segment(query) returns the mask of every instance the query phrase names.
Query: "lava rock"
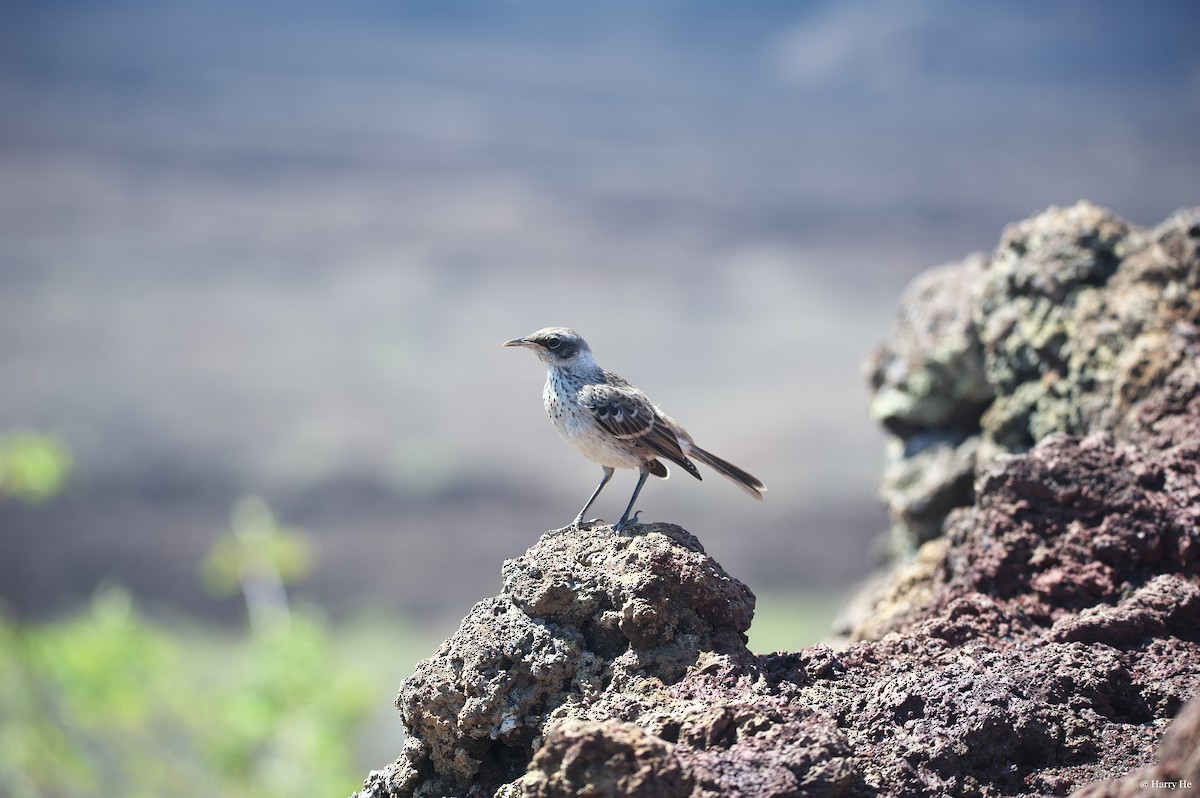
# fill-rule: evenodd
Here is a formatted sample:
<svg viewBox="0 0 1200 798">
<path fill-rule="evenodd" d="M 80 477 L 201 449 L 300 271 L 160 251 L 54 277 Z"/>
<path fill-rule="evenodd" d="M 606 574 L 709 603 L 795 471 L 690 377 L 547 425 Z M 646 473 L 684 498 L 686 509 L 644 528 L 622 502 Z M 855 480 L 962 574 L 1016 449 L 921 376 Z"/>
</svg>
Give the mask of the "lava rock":
<svg viewBox="0 0 1200 798">
<path fill-rule="evenodd" d="M 872 393 L 871 414 L 893 434 L 881 490 L 893 518 L 894 552 L 904 556 L 935 535 L 950 509 L 973 502 L 970 474 L 1000 456 L 1024 451 L 1055 432 L 1080 436 L 1107 429 L 1123 439 L 1140 435 L 1137 404 L 1156 397 L 1171 379 L 1195 383 L 1200 332 L 1200 209 L 1181 210 L 1153 230 L 1143 230 L 1088 202 L 1051 210 L 1008 227 L 990 259 L 976 255 L 918 277 L 906 293 L 894 328 L 866 364 Z"/>
</svg>

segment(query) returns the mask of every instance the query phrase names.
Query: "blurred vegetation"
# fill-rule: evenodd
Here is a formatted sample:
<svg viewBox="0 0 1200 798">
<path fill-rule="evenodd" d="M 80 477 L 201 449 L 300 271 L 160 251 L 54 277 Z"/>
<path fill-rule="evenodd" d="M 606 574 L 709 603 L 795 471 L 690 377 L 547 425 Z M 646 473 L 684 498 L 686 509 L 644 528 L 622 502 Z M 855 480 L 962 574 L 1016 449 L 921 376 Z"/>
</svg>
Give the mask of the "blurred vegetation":
<svg viewBox="0 0 1200 798">
<path fill-rule="evenodd" d="M 303 534 L 279 525 L 263 501 L 250 497 L 235 507 L 232 530 L 218 541 L 203 568 L 203 578 L 217 593 L 243 589 L 252 619 L 256 612 L 270 621 L 251 625 L 248 633 L 232 633 L 195 624 L 157 622 L 138 609 L 130 593 L 118 586 L 101 586 L 88 606 L 72 617 L 39 624 L 20 624 L 0 611 L 0 797 L 19 798 L 244 796 L 347 795 L 359 786 L 365 769 L 355 755 L 371 717 L 387 706 L 391 692 L 427 643 L 393 621 L 370 624 L 370 652 L 355 644 L 364 632 L 336 633 L 316 608 L 288 608 L 282 584 L 303 578 L 312 566 Z M 72 462 L 66 447 L 56 439 L 22 433 L 0 436 L 0 494 L 46 502 L 64 485 Z M 252 597 L 264 582 L 271 585 L 271 609 L 254 608 Z"/>
<path fill-rule="evenodd" d="M 819 592 L 772 592 L 757 596 L 754 619 L 748 634 L 748 646 L 755 653 L 763 654 L 781 651 L 794 651 L 831 638 L 833 625 L 845 597 L 839 593 Z"/>
<path fill-rule="evenodd" d="M 201 570 L 201 575 L 208 590 L 217 596 L 230 596 L 240 591 L 245 598 L 252 629 L 259 630 L 288 621 L 289 613 L 285 585 L 301 581 L 311 573 L 313 562 L 310 546 L 302 531 L 280 525 L 265 502 L 257 496 L 248 496 L 238 502 L 233 511 L 231 531 L 215 542 Z"/>
<path fill-rule="evenodd" d="M 196 628 L 163 625 L 144 618 L 124 589 L 109 587 L 99 590 L 89 608 L 72 618 L 33 627 L 0 620 L 0 794 L 14 798 L 41 796 L 273 796 L 349 794 L 360 782 L 363 773 L 353 754 L 358 731 L 380 699 L 371 671 L 338 653 L 339 645 L 318 612 L 294 612 L 289 623 L 241 639 Z"/>
<path fill-rule="evenodd" d="M 26 431 L 0 432 L 0 497 L 9 496 L 35 503 L 43 502 L 58 494 L 64 487 L 72 465 L 72 458 L 66 444 L 55 436 L 38 434 Z"/>
</svg>

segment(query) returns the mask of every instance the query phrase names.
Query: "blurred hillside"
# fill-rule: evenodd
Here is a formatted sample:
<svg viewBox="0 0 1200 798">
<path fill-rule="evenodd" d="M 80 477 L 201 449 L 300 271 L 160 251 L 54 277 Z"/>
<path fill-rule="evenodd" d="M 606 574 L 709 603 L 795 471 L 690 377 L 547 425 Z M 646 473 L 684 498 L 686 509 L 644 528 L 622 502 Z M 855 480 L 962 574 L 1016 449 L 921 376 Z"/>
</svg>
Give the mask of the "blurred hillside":
<svg viewBox="0 0 1200 798">
<path fill-rule="evenodd" d="M 74 454 L 76 480 L 64 497 L 42 507 L 0 502 L 0 598 L 28 617 L 65 609 L 111 578 L 154 602 L 211 612 L 195 572 L 239 496 L 257 492 L 288 522 L 312 533 L 319 562 L 308 595 L 341 608 L 370 604 L 422 616 L 457 616 L 498 582 L 500 562 L 573 517 L 600 471 L 568 450 L 543 418 L 539 364 L 499 342 L 553 323 L 576 327 L 591 341 L 600 362 L 638 384 L 710 449 L 763 477 L 771 492 L 760 507 L 717 478 L 650 484 L 642 498 L 643 517 L 677 522 L 699 535 L 714 556 L 755 590 L 837 586 L 867 571 L 870 543 L 886 522 L 873 494 L 883 440 L 866 419 L 860 361 L 888 328 L 901 287 L 923 268 L 994 246 L 1005 223 L 1084 197 L 1145 225 L 1196 201 L 1200 175 L 1200 53 L 1193 44 L 1200 14 L 1192 2 L 838 3 L 325 3 L 75 2 L 0 5 L 0 427 L 58 432 Z M 634 479 L 620 474 L 595 510 L 617 517 Z"/>
</svg>

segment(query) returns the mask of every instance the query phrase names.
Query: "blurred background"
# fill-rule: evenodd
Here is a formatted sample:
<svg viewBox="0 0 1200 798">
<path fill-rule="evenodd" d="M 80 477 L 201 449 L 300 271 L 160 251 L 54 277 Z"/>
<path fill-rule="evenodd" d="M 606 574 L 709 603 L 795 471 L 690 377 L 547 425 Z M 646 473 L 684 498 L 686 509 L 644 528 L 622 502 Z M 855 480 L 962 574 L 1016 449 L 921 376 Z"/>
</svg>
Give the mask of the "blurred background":
<svg viewBox="0 0 1200 798">
<path fill-rule="evenodd" d="M 705 447 L 759 475 L 771 489 L 761 506 L 715 475 L 650 483 L 638 504 L 644 519 L 681 523 L 761 599 L 751 642 L 757 650 L 799 647 L 822 635 L 840 596 L 869 571 L 886 518 L 873 493 L 885 440 L 867 419 L 861 360 L 888 331 L 902 287 L 923 269 L 994 247 L 1005 224 L 1085 197 L 1145 226 L 1200 200 L 1200 8 L 1190 1 L 1058 0 L 1051 2 L 557 2 L 505 0 L 395 2 L 66 0 L 0 3 L 0 591 L 9 687 L 0 702 L 0 795 L 145 794 L 187 772 L 198 794 L 294 794 L 295 763 L 320 768 L 335 795 L 399 753 L 394 688 L 478 600 L 499 592 L 501 563 L 574 516 L 601 472 L 562 444 L 541 410 L 542 369 L 534 357 L 499 344 L 547 325 L 571 325 L 587 337 L 601 363 L 639 385 Z M 593 510 L 618 518 L 635 481 L 619 473 Z"/>
</svg>

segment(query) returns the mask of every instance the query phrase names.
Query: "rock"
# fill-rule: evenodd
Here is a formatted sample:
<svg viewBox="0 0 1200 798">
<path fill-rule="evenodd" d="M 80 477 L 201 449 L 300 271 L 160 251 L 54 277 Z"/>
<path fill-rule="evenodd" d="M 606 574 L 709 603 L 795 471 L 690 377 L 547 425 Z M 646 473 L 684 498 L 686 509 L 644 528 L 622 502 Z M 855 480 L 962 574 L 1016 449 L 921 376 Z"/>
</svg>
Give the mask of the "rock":
<svg viewBox="0 0 1200 798">
<path fill-rule="evenodd" d="M 441 779 L 460 787 L 478 780 L 498 785 L 523 773 L 546 714 L 564 700 L 563 684 L 595 675 L 596 658 L 586 659 L 581 634 L 575 629 L 532 619 L 518 608 L 507 595 L 477 603 L 454 636 L 431 658 L 424 661 L 403 685 L 397 703 L 407 732 L 424 745 L 421 752 Z M 419 760 L 410 767 L 420 773 Z"/>
<path fill-rule="evenodd" d="M 932 601 L 937 574 L 943 567 L 949 544 L 948 538 L 940 537 L 923 544 L 913 557 L 897 562 L 890 572 L 876 575 L 875 581 L 851 599 L 835 623 L 834 632 L 847 638 L 867 640 L 879 639 L 891 631 L 903 628 Z"/>
<path fill-rule="evenodd" d="M 1187 705 L 1164 735 L 1158 750 L 1157 762 L 1118 779 L 1095 782 L 1072 793 L 1072 798 L 1132 798 L 1136 796 L 1159 795 L 1185 796 L 1195 795 L 1200 788 L 1200 699 L 1195 699 Z"/>
<path fill-rule="evenodd" d="M 1187 640 L 1200 640 L 1200 587 L 1176 574 L 1160 574 L 1136 589 L 1130 597 L 1119 600 L 1115 606 L 1103 605 L 1090 607 L 1077 614 L 1062 617 L 1051 629 L 1051 635 L 1056 641 L 1106 642 L 1112 645 L 1132 644 L 1145 639 L 1172 636 Z"/>
<path fill-rule="evenodd" d="M 981 281 L 988 264 L 986 257 L 976 254 L 959 263 L 932 269 L 916 278 L 902 299 L 898 319 L 887 344 L 873 352 L 867 366 L 873 394 L 869 408 L 870 416 L 901 438 L 910 439 L 920 432 L 940 431 L 950 439 L 966 437 L 978 431 L 980 415 L 996 396 L 984 370 L 984 354 L 975 325 L 975 285 Z"/>
<path fill-rule="evenodd" d="M 619 534 L 604 526 L 546 534 L 524 555 L 503 564 L 503 594 L 475 605 L 457 632 L 402 685 L 397 702 L 409 739 L 417 741 L 386 775 L 390 790 L 373 794 L 457 795 L 489 793 L 519 779 L 543 744 L 548 725 L 555 728 L 554 740 L 575 752 L 562 754 L 568 762 L 579 764 L 596 749 L 595 734 L 580 728 L 558 729 L 557 721 L 574 717 L 651 722 L 667 685 L 677 682 L 706 655 L 748 660 L 744 637 L 753 616 L 754 595 L 707 556 L 697 540 L 684 530 L 667 524 L 637 525 L 635 534 Z M 623 734 L 620 750 L 650 751 L 655 744 Z M 542 766 L 554 768 L 564 760 L 547 759 L 558 748 L 547 746 Z M 555 785 L 572 784 L 574 776 L 561 776 Z M 623 783 L 642 783 L 633 771 Z"/>
<path fill-rule="evenodd" d="M 871 413 L 895 436 L 881 489 L 892 516 L 898 553 L 909 553 L 936 534 L 950 509 L 971 504 L 971 472 L 1002 455 L 1025 451 L 1048 435 L 1112 431 L 1123 439 L 1140 434 L 1136 405 L 1159 394 L 1171 378 L 1195 385 L 1200 331 L 1200 209 L 1180 211 L 1154 230 L 1142 230 L 1087 202 L 1011 224 L 990 260 L 975 256 L 919 277 L 907 291 L 895 327 L 866 365 L 872 390 Z"/>
<path fill-rule="evenodd" d="M 913 557 L 903 560 L 850 623 L 852 638 L 841 646 L 756 656 L 745 648 L 755 597 L 707 555 L 692 534 L 669 524 L 635 525 L 623 534 L 604 526 L 544 535 L 527 553 L 504 564 L 502 593 L 475 606 L 459 630 L 403 684 L 397 703 L 409 737 L 397 762 L 368 776 L 362 796 L 662 796 L 695 798 L 788 796 L 1057 795 L 1115 796 L 1153 794 L 1154 784 L 1200 783 L 1200 337 L 1200 211 L 1181 212 L 1153 231 L 1142 231 L 1093 206 L 1082 204 L 1009 227 L 995 256 L 931 274 L 910 293 L 897 336 L 874 357 L 875 414 L 895 435 L 888 501 Z"/>
<path fill-rule="evenodd" d="M 618 798 L 634 795 L 650 798 L 685 798 L 693 793 L 694 783 L 674 754 L 674 746 L 660 737 L 647 733 L 634 723 L 615 721 L 594 722 L 573 720 L 559 725 L 551 741 L 538 752 L 519 788 L 508 794 L 542 798 L 557 796 L 585 796 L 589 798 Z"/>
<path fill-rule="evenodd" d="M 1200 464 L 1200 431 L 1198 427 L 1178 446 L 1151 455 L 1129 444 L 1118 444 L 1105 432 L 1080 439 L 1059 435 L 1047 439 L 1031 451 L 988 468 L 978 481 L 976 505 L 953 516 L 946 529 L 949 542 L 945 564 L 935 577 L 943 581 L 925 612 L 935 612 L 962 596 L 985 594 L 1030 626 L 1060 625 L 1060 630 L 1099 629 L 1093 614 L 1083 610 L 1112 605 L 1106 612 L 1134 612 L 1134 599 L 1124 600 L 1130 590 L 1163 591 L 1163 581 L 1152 581 L 1156 575 L 1177 574 L 1190 580 L 1197 573 L 1200 560 L 1200 527 L 1196 523 L 1197 468 Z M 1181 608 L 1174 627 L 1191 637 L 1187 621 L 1195 612 Z M 1181 587 L 1173 598 L 1181 600 L 1190 593 Z M 1120 639 L 1104 638 L 1116 645 Z"/>
<path fill-rule="evenodd" d="M 956 507 L 969 506 L 974 498 L 974 479 L 979 447 L 979 436 L 970 436 L 962 439 L 946 433 L 919 433 L 904 441 L 894 440 L 889 442 L 889 450 L 902 445 L 903 451 L 888 457 L 880 483 L 880 492 L 888 501 L 889 515 L 896 528 L 891 539 L 890 553 L 894 561 L 911 555 L 916 547 L 940 536 L 942 525 L 948 513 Z"/>
<path fill-rule="evenodd" d="M 670 525 L 646 525 L 618 535 L 606 527 L 548 536 L 505 568 L 505 594 L 478 604 L 456 634 L 405 683 L 398 702 L 411 739 L 401 760 L 369 781 L 364 795 L 651 796 L 1055 795 L 1151 766 L 1162 730 L 1184 704 L 1200 694 L 1200 550 L 1192 510 L 1200 476 L 1200 437 L 1184 441 L 1155 460 L 1100 433 L 1083 439 L 1054 435 L 1028 452 L 993 464 L 978 482 L 976 506 L 955 513 L 941 558 L 931 556 L 924 601 L 912 600 L 877 640 L 756 657 L 743 644 L 753 596 L 706 556 L 693 537 Z"/>
</svg>

